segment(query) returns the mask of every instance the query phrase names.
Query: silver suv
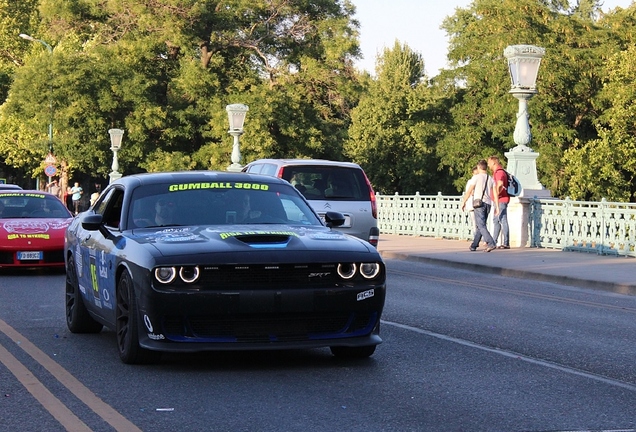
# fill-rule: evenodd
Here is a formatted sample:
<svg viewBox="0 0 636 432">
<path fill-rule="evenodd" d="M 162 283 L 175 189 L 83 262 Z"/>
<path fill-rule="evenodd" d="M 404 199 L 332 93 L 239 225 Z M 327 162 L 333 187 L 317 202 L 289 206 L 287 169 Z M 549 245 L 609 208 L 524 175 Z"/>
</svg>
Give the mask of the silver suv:
<svg viewBox="0 0 636 432">
<path fill-rule="evenodd" d="M 366 175 L 360 166 L 354 163 L 312 159 L 260 159 L 250 163 L 243 168 L 244 172 L 278 177 L 287 180 L 297 188 L 305 197 L 313 208 L 323 220 L 327 211 L 334 211 L 342 213 L 345 217 L 345 223 L 336 229 L 367 241 L 377 247 L 379 236 L 379 230 L 377 226 L 377 211 L 375 194 Z"/>
</svg>

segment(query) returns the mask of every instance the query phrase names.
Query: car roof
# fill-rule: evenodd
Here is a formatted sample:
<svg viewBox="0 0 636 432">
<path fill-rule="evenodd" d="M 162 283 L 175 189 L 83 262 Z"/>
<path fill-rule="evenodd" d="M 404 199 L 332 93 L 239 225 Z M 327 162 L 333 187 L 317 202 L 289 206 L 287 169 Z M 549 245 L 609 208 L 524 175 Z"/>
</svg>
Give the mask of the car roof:
<svg viewBox="0 0 636 432">
<path fill-rule="evenodd" d="M 0 190 L 21 190 L 23 189 L 19 186 L 14 184 L 0 184 Z"/>
<path fill-rule="evenodd" d="M 270 163 L 278 165 L 318 165 L 337 166 L 355 168 L 361 168 L 358 164 L 351 162 L 337 161 L 318 159 L 260 159 L 251 162 L 247 165 L 258 163 Z"/>
<path fill-rule="evenodd" d="M 251 181 L 258 182 L 288 184 L 288 182 L 271 176 L 259 175 L 237 172 L 207 171 L 188 171 L 170 172 L 148 173 L 137 174 L 125 176 L 117 180 L 114 184 L 122 184 L 127 186 L 161 184 L 171 182 L 176 182 L 180 183 L 187 182 L 240 182 Z"/>
</svg>

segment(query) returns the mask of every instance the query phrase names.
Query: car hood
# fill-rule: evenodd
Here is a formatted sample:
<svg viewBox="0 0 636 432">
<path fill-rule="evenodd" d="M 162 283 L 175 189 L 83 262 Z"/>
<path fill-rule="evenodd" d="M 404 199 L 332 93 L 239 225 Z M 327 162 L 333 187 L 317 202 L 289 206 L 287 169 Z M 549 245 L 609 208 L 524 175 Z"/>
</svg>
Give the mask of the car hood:
<svg viewBox="0 0 636 432">
<path fill-rule="evenodd" d="M 236 225 L 231 227 L 220 226 L 172 227 L 157 229 L 136 229 L 132 232 L 131 239 L 141 244 L 153 245 L 162 256 L 173 256 L 225 252 L 252 251 L 265 249 L 269 250 L 306 251 L 327 251 L 332 250 L 356 252 L 365 252 L 376 251 L 373 247 L 358 239 L 339 232 L 322 227 L 303 227 L 283 225 Z"/>
</svg>

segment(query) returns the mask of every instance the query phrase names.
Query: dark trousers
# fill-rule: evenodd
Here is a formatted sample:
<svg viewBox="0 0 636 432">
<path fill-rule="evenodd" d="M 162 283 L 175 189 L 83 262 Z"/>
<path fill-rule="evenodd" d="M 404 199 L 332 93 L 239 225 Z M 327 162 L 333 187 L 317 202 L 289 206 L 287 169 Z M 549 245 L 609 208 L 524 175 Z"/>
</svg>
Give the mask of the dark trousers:
<svg viewBox="0 0 636 432">
<path fill-rule="evenodd" d="M 473 241 L 471 244 L 471 248 L 476 249 L 479 245 L 482 237 L 488 246 L 493 248 L 497 246 L 487 228 L 487 219 L 491 209 L 491 205 L 485 204 L 481 207 L 473 209 L 474 212 L 476 228 Z"/>
</svg>

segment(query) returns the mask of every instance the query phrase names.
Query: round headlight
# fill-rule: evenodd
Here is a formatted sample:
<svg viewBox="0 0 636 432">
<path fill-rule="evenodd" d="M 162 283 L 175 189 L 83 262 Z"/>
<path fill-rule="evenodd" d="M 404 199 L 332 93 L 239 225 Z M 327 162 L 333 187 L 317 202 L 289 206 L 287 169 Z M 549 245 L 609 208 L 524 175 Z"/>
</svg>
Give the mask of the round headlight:
<svg viewBox="0 0 636 432">
<path fill-rule="evenodd" d="M 158 282 L 165 284 L 171 283 L 175 278 L 177 274 L 175 267 L 160 267 L 155 269 L 154 273 L 156 278 Z"/>
<path fill-rule="evenodd" d="M 376 277 L 379 273 L 380 271 L 380 265 L 377 263 L 363 263 L 361 264 L 360 265 L 360 272 L 363 277 L 367 279 L 372 279 Z"/>
<path fill-rule="evenodd" d="M 181 267 L 180 272 L 179 270 L 179 275 L 182 280 L 187 283 L 192 283 L 196 281 L 199 277 L 200 274 L 198 266 L 195 266 L 191 267 Z"/>
<path fill-rule="evenodd" d="M 346 279 L 350 279 L 354 277 L 356 272 L 356 264 L 352 263 L 340 263 L 342 264 L 338 264 L 337 271 L 338 274 L 341 278 Z"/>
</svg>

